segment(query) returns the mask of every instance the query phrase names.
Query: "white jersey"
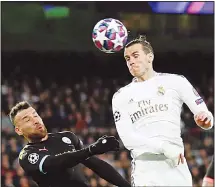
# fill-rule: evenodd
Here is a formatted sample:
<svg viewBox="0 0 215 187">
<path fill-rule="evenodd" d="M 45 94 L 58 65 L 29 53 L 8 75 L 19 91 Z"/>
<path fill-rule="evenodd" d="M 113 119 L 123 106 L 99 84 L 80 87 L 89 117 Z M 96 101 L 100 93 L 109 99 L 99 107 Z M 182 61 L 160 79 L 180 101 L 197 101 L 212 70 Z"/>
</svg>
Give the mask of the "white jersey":
<svg viewBox="0 0 215 187">
<path fill-rule="evenodd" d="M 208 111 L 207 107 L 203 100 L 187 79 L 181 75 L 162 73 L 157 73 L 156 75 L 148 80 L 141 82 L 134 81 L 116 92 L 113 97 L 112 102 L 113 113 L 117 131 L 124 145 L 127 149 L 131 150 L 133 157 L 136 157 L 146 152 L 158 154 L 161 153 L 160 144 L 164 141 L 168 141 L 183 147 L 183 142 L 181 136 L 181 130 L 180 126 L 181 122 L 181 116 L 180 118 L 183 103 L 186 103 L 194 115 L 201 111 Z"/>
</svg>

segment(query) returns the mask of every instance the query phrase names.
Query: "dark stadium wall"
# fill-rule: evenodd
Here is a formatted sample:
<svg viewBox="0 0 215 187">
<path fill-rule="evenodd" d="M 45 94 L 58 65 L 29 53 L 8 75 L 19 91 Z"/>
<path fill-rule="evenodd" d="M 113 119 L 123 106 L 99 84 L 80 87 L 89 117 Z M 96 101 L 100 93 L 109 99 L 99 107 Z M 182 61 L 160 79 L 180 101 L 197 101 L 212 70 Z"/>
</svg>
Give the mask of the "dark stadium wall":
<svg viewBox="0 0 215 187">
<path fill-rule="evenodd" d="M 130 32 L 129 35 L 134 36 L 140 33 L 147 34 L 148 39 L 152 42 L 154 47 L 157 52 L 175 51 L 182 52 L 187 52 L 191 50 L 200 50 L 206 52 L 213 52 L 214 22 L 214 15 L 194 15 L 156 14 L 151 12 L 146 2 L 131 2 L 135 4 L 126 3 L 120 4 L 120 11 L 116 11 L 119 3 L 115 2 L 102 2 L 98 3 L 94 2 L 88 3 L 84 2 L 80 3 L 64 3 L 56 4 L 52 2 L 48 3 L 32 2 L 24 2 L 20 3 L 14 2 L 2 2 L 2 51 L 19 51 L 28 50 L 44 52 L 45 51 L 57 51 L 61 50 L 66 51 L 86 52 L 90 51 L 100 55 L 94 45 L 91 36 L 94 25 L 100 20 L 104 18 L 110 17 L 118 19 L 124 23 L 126 27 Z M 111 9 L 105 10 L 105 7 L 111 7 Z"/>
</svg>

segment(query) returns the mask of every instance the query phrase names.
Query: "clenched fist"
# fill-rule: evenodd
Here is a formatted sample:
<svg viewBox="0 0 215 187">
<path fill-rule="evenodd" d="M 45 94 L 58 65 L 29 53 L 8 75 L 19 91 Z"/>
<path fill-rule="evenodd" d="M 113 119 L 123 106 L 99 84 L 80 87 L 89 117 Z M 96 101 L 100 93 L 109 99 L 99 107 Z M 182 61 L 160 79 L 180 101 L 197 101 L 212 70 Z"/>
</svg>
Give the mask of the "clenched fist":
<svg viewBox="0 0 215 187">
<path fill-rule="evenodd" d="M 213 125 L 213 118 L 212 113 L 208 111 L 209 112 L 202 111 L 200 112 L 194 116 L 194 119 L 197 125 L 204 129 L 210 129 Z"/>
<path fill-rule="evenodd" d="M 118 151 L 119 149 L 119 141 L 113 136 L 104 136 L 100 138 L 94 143 L 89 146 L 88 145 L 89 151 L 90 151 L 92 155 L 102 154 L 110 151 Z"/>
</svg>

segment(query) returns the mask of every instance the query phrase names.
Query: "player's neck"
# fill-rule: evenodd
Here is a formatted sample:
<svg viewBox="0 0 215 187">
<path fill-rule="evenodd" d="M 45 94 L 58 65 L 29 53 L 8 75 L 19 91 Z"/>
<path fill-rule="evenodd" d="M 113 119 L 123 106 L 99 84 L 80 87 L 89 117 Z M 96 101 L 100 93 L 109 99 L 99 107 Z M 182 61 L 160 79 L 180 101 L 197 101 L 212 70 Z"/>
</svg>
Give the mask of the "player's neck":
<svg viewBox="0 0 215 187">
<path fill-rule="evenodd" d="M 48 139 L 48 132 L 45 137 L 40 139 L 30 139 L 26 138 L 29 143 L 38 143 L 44 141 Z"/>
<path fill-rule="evenodd" d="M 137 81 L 140 82 L 145 81 L 155 76 L 156 74 L 156 72 L 152 69 L 143 75 L 137 78 Z"/>
<path fill-rule="evenodd" d="M 48 132 L 45 137 L 40 140 L 43 141 L 44 141 L 48 139 Z"/>
</svg>

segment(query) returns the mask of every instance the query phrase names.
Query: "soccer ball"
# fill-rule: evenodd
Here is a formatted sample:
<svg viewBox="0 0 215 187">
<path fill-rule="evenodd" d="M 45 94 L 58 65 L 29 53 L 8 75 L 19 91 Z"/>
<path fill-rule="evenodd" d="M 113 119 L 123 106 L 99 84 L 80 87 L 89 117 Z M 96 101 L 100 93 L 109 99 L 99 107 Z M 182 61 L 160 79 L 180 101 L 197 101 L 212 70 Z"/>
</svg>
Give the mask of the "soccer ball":
<svg viewBox="0 0 215 187">
<path fill-rule="evenodd" d="M 126 27 L 119 21 L 115 19 L 111 18 L 107 18 L 107 19 L 100 20 L 95 26 L 93 30 L 92 37 L 92 39 L 96 47 L 100 50 L 106 53 L 112 53 L 120 51 L 125 45 L 127 41 L 128 33 Z"/>
</svg>

